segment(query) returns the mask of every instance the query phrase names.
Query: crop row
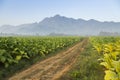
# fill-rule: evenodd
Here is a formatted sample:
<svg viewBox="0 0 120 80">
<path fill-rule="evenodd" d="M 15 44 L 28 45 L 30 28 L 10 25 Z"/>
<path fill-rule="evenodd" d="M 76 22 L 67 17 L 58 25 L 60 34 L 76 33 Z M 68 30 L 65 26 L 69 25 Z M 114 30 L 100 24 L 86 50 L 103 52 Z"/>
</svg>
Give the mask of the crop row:
<svg viewBox="0 0 120 80">
<path fill-rule="evenodd" d="M 81 40 L 80 39 L 79 37 L 0 37 L 0 64 L 2 64 L 2 66 L 8 67 L 8 66 L 13 64 L 20 63 L 18 62 L 22 59 L 27 59 L 31 60 L 30 59 L 35 57 L 36 56 L 46 56 L 46 55 L 54 52 L 58 49 L 59 49 L 72 45 L 72 44 L 77 42 Z"/>
<path fill-rule="evenodd" d="M 104 79 L 107 80 L 120 80 L 120 37 L 91 37 L 90 39 L 92 44 L 94 48 L 97 52 L 99 56 L 101 56 L 100 60 L 99 58 L 98 60 L 100 61 L 100 65 L 104 66 L 105 68 L 105 75 Z"/>
</svg>

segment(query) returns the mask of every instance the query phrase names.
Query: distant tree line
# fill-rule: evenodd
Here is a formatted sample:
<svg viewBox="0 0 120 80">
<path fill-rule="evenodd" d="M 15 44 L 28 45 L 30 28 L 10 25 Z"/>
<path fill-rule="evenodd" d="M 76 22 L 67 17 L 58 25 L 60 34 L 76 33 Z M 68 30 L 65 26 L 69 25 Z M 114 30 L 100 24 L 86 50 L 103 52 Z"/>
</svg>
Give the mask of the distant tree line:
<svg viewBox="0 0 120 80">
<path fill-rule="evenodd" d="M 120 33 L 116 32 L 101 32 L 100 31 L 99 36 L 120 36 Z"/>
</svg>

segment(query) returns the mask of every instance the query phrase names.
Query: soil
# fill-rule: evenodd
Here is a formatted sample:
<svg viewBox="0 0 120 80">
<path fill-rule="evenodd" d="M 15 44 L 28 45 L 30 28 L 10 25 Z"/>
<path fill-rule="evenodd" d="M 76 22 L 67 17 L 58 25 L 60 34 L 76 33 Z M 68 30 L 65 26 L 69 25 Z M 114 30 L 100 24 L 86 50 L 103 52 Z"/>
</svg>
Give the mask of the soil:
<svg viewBox="0 0 120 80">
<path fill-rule="evenodd" d="M 56 80 L 58 79 L 68 71 L 71 69 L 72 65 L 74 65 L 78 57 L 78 56 L 83 49 L 84 51 L 85 44 L 87 43 L 87 39 L 84 39 L 84 40 L 75 45 L 76 46 L 71 47 L 65 51 L 63 52 L 58 53 L 58 54 L 48 58 L 33 65 L 27 69 L 18 73 L 17 73 L 13 76 L 8 79 L 9 80 Z"/>
</svg>

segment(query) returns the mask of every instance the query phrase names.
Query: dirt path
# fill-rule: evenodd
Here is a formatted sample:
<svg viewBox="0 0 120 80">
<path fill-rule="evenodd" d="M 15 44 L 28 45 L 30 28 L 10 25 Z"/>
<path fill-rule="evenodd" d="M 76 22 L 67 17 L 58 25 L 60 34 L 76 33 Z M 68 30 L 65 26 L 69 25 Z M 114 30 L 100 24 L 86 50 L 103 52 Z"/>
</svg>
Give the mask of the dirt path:
<svg viewBox="0 0 120 80">
<path fill-rule="evenodd" d="M 56 55 L 44 60 L 33 65 L 29 68 L 28 69 L 16 74 L 17 75 L 12 76 L 14 77 L 9 78 L 9 80 L 56 80 L 61 77 L 63 73 L 67 72 L 75 62 L 77 58 L 77 54 L 78 56 L 79 54 L 84 48 L 86 43 L 87 43 L 87 39 L 84 39 L 84 40 L 74 46 L 63 52 L 59 53 Z"/>
</svg>

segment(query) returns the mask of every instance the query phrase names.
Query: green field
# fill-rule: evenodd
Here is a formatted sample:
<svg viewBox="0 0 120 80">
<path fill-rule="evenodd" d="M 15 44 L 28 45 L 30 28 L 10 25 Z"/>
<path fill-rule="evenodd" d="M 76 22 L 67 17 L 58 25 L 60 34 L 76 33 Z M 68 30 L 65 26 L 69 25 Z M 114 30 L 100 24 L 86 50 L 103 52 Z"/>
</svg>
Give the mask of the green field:
<svg viewBox="0 0 120 80">
<path fill-rule="evenodd" d="M 77 60 L 70 70 L 59 78 L 59 80 L 120 80 L 120 37 L 91 37 L 87 38 L 79 37 L 0 37 L 0 79 L 5 79 L 3 78 L 8 77 L 19 71 L 23 70 L 39 61 L 44 60 L 45 56 L 47 58 L 49 58 L 50 55 L 53 56 L 53 53 L 58 53 L 56 52 L 61 51 L 75 44 L 76 44 L 84 39 L 88 39 L 88 42 L 86 42 L 86 46 L 82 52 L 81 51 L 77 59 Z"/>
<path fill-rule="evenodd" d="M 0 78 L 6 77 L 6 76 L 11 74 L 11 73 L 15 72 L 20 69 L 25 67 L 27 65 L 32 64 L 38 61 L 40 57 L 41 58 L 44 57 L 52 53 L 54 53 L 59 50 L 61 50 L 80 41 L 83 38 L 77 37 L 0 37 L 0 70 L 1 68 L 0 73 Z"/>
</svg>

